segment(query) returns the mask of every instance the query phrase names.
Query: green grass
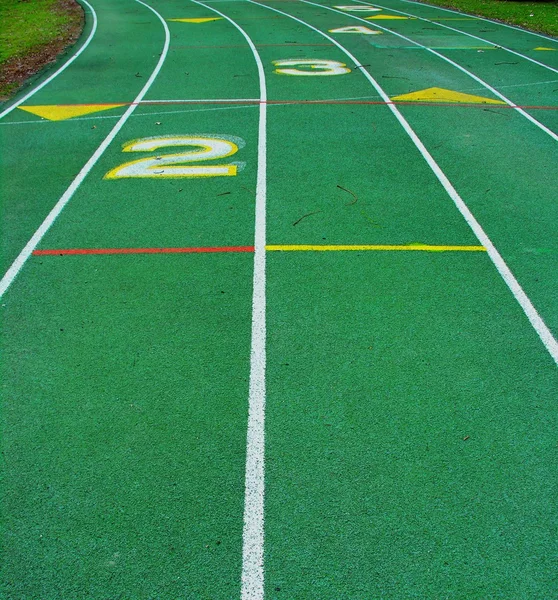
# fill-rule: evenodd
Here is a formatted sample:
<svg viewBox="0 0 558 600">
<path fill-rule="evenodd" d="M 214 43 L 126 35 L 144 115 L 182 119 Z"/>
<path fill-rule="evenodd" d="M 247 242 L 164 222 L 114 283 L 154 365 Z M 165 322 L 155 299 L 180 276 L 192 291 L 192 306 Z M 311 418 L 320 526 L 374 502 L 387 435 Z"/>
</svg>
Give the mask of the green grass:
<svg viewBox="0 0 558 600">
<path fill-rule="evenodd" d="M 495 19 L 531 30 L 551 35 L 558 36 L 558 2 L 532 2 L 497 0 L 428 0 L 428 3 L 450 8 L 480 16 Z"/>
<path fill-rule="evenodd" d="M 49 62 L 73 40 L 81 25 L 81 11 L 75 9 L 75 5 L 63 0 L 0 0 L 0 80 L 0 95 L 7 95 L 15 91 L 29 73 L 33 73 Z"/>
<path fill-rule="evenodd" d="M 0 64 L 14 57 L 21 56 L 42 45 L 50 43 L 58 38 L 71 21 L 71 17 L 64 13 L 53 9 L 58 4 L 58 0 L 37 0 L 29 1 L 7 0 L 0 0 L 0 20 L 2 27 L 0 33 Z"/>
</svg>

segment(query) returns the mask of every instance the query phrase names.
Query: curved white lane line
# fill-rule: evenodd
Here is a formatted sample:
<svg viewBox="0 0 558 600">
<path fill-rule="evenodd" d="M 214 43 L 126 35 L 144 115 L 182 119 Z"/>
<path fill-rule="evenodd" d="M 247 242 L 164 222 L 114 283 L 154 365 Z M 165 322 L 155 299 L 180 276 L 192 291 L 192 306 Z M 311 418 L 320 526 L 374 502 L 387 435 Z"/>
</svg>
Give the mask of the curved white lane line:
<svg viewBox="0 0 558 600">
<path fill-rule="evenodd" d="M 255 245 L 253 285 L 250 371 L 245 482 L 245 496 L 243 526 L 243 543 L 241 589 L 241 600 L 264 600 L 264 521 L 265 465 L 266 337 L 266 147 L 267 90 L 264 68 L 259 54 L 250 37 L 236 22 L 220 11 L 197 0 L 191 0 L 197 4 L 203 6 L 224 18 L 240 32 L 247 42 L 253 54 L 258 69 L 260 92 L 257 180 L 255 214 Z"/>
<path fill-rule="evenodd" d="M 557 365 L 558 365 L 558 343 L 540 316 L 500 254 L 490 239 L 444 173 L 396 106 L 392 103 L 383 89 L 365 68 L 358 69 L 369 81 L 384 100 L 390 110 L 413 142 L 472 230 L 481 244 L 486 248 L 488 254 L 496 268 L 528 318 L 539 337 Z M 351 53 L 333 38 L 311 25 L 292 15 L 266 5 L 261 4 L 253 0 L 246 1 L 276 12 L 290 18 L 311 29 L 330 41 L 336 46 L 357 65 L 361 64 Z"/>
<path fill-rule="evenodd" d="M 374 7 L 378 7 L 408 16 L 458 33 L 497 47 L 501 49 L 540 66 L 553 72 L 558 74 L 558 69 L 552 67 L 502 45 L 485 39 L 459 29 L 424 18 L 412 13 L 408 13 L 378 4 L 371 4 L 368 2 L 361 2 L 360 3 Z"/>
<path fill-rule="evenodd" d="M 73 56 L 56 71 L 43 82 L 33 89 L 20 99 L 0 113 L 0 119 L 8 114 L 32 96 L 43 88 L 75 61 L 87 47 L 95 35 L 97 27 L 97 16 L 94 9 L 87 0 L 79 0 L 82 2 L 89 8 L 93 17 L 93 23 L 91 31 L 86 41 Z"/>
<path fill-rule="evenodd" d="M 407 41 L 435 55 L 456 68 L 480 84 L 487 89 L 548 135 L 556 141 L 558 141 L 558 134 L 548 128 L 497 90 L 483 80 L 452 60 L 436 51 L 421 44 L 403 35 L 393 31 L 375 23 L 375 27 Z M 325 5 L 320 4 L 307 0 L 299 0 L 300 2 L 329 10 L 349 17 L 370 25 L 371 22 L 346 12 L 341 11 Z"/>
<path fill-rule="evenodd" d="M 150 10 L 158 17 L 162 24 L 165 32 L 165 43 L 157 65 L 146 83 L 132 104 L 122 116 L 78 174 L 65 192 L 7 271 L 0 282 L 0 298 L 2 297 L 34 250 L 94 166 L 136 108 L 151 86 L 162 67 L 167 55 L 170 41 L 170 34 L 165 21 L 157 11 L 141 0 L 134 0 Z"/>
<path fill-rule="evenodd" d="M 558 40 L 550 36 L 534 32 L 502 22 L 493 20 L 476 15 L 472 15 L 477 19 L 501 26 L 513 29 L 520 32 L 532 35 L 555 42 L 558 42 Z M 450 13 L 461 15 L 466 15 L 470 13 L 461 12 L 446 8 L 426 3 L 427 2 L 417 2 L 413 0 L 401 0 L 402 2 L 425 6 Z"/>
</svg>

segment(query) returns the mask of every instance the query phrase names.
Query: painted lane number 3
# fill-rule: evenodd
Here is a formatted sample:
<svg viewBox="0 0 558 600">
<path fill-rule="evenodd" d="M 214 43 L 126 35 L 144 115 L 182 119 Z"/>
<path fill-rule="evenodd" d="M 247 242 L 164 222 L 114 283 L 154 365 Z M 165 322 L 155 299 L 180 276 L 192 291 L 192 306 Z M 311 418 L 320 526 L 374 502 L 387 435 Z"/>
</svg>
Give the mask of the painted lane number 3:
<svg viewBox="0 0 558 600">
<path fill-rule="evenodd" d="M 167 178 L 236 176 L 238 167 L 244 163 L 219 164 L 215 165 L 191 165 L 191 163 L 225 158 L 236 153 L 240 147 L 244 146 L 243 140 L 231 137 L 224 139 L 207 135 L 188 136 L 171 135 L 167 136 L 143 138 L 129 142 L 123 146 L 123 152 L 154 152 L 164 148 L 193 146 L 197 149 L 177 153 L 158 155 L 144 158 L 125 163 L 111 170 L 105 175 L 104 179 L 139 178 Z"/>
<path fill-rule="evenodd" d="M 274 61 L 273 63 L 277 68 L 274 72 L 278 74 L 300 76 L 327 76 L 348 74 L 351 71 L 345 64 L 337 61 L 317 59 L 287 59 Z M 301 69 L 283 67 L 304 67 Z"/>
</svg>

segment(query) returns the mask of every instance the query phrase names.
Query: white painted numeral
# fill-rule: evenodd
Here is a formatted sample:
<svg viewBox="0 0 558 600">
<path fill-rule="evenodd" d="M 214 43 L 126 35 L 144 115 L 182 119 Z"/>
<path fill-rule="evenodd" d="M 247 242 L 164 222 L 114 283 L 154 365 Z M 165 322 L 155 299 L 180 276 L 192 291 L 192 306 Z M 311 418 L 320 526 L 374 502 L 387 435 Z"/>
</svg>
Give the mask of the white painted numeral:
<svg viewBox="0 0 558 600">
<path fill-rule="evenodd" d="M 273 64 L 278 67 L 293 67 L 298 66 L 307 67 L 307 69 L 295 69 L 277 68 L 274 72 L 278 74 L 301 76 L 327 76 L 347 74 L 351 71 L 345 64 L 337 61 L 316 59 L 287 59 L 283 60 L 274 61 Z"/>
<path fill-rule="evenodd" d="M 353 33 L 369 35 L 381 34 L 383 32 L 376 30 L 372 30 L 367 27 L 363 26 L 350 26 L 344 27 L 329 30 L 330 33 Z"/>
<path fill-rule="evenodd" d="M 237 172 L 237 164 L 194 166 L 183 164 L 224 158 L 235 154 L 245 143 L 237 138 L 224 139 L 205 135 L 193 136 L 180 136 L 172 135 L 168 136 L 145 138 L 129 142 L 123 146 L 123 152 L 153 152 L 163 148 L 189 146 L 193 146 L 201 149 L 140 159 L 123 164 L 111 170 L 105 175 L 104 179 L 137 178 L 163 178 L 198 177 L 235 176 Z"/>
<path fill-rule="evenodd" d="M 382 9 L 369 6 L 350 5 L 346 6 L 334 6 L 333 8 L 348 12 L 377 12 L 382 10 Z"/>
</svg>

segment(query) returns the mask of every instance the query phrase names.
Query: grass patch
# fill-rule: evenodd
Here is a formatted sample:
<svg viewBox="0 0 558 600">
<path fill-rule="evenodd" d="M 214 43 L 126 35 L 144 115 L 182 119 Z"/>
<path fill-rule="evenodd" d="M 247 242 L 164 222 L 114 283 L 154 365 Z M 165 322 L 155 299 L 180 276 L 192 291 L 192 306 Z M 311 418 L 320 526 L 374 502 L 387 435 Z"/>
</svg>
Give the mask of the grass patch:
<svg viewBox="0 0 558 600">
<path fill-rule="evenodd" d="M 554 1 L 548 2 L 533 2 L 498 0 L 428 0 L 429 4 L 450 8 L 480 16 L 498 20 L 530 30 L 558 37 L 558 2 Z"/>
<path fill-rule="evenodd" d="M 83 25 L 83 10 L 74 0 L 0 0 L 0 95 L 4 97 L 12 93 L 30 76 L 38 71 L 78 38 Z"/>
</svg>

